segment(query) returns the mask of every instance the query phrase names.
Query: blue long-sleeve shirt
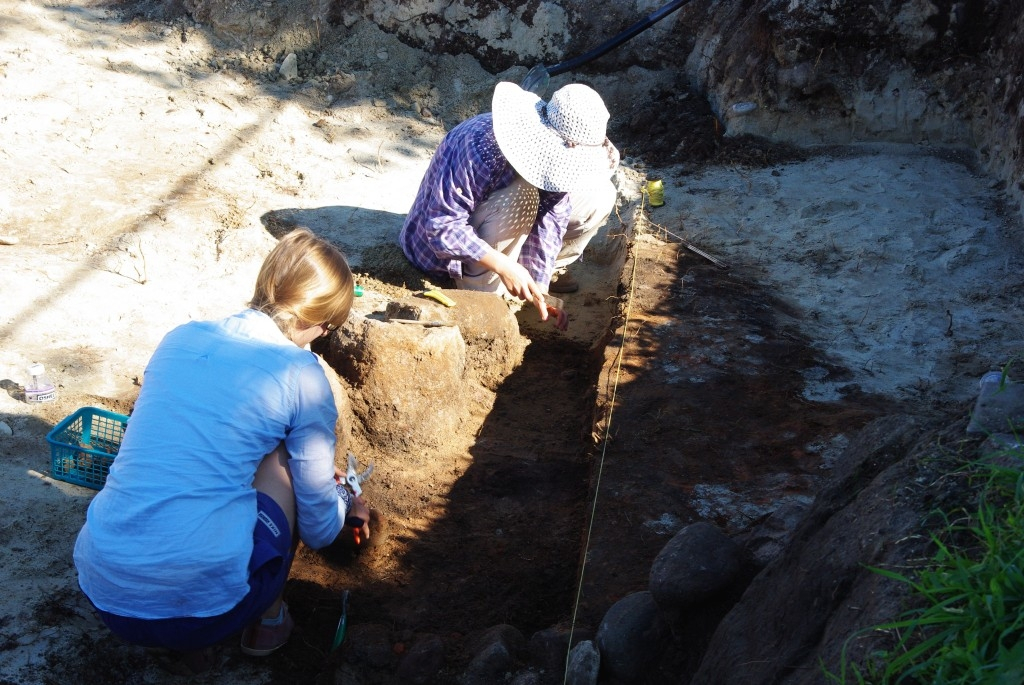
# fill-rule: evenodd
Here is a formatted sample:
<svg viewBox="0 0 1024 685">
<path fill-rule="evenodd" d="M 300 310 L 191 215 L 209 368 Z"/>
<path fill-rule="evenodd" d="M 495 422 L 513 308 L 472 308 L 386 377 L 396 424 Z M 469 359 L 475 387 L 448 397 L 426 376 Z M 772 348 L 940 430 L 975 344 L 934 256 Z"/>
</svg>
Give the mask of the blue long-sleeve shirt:
<svg viewBox="0 0 1024 685">
<path fill-rule="evenodd" d="M 423 272 L 461 278 L 463 261 L 477 261 L 486 255 L 487 245 L 475 232 L 468 220 L 476 207 L 494 192 L 508 186 L 515 177 L 515 172 L 502 153 L 495 139 L 491 114 L 486 112 L 461 123 L 449 132 L 433 156 L 399 236 L 399 242 L 408 259 Z M 549 284 L 569 220 L 571 208 L 569 194 L 541 191 L 538 214 L 523 246 L 518 261 L 538 284 L 545 287 Z"/>
<path fill-rule="evenodd" d="M 262 458 L 284 441 L 294 484 L 299 537 L 315 549 L 331 543 L 340 531 L 347 513 L 337 494 L 334 481 L 335 428 L 338 415 L 331 387 L 314 353 L 293 344 L 267 315 L 251 309 L 223 320 L 182 324 L 164 337 L 147 366 L 143 386 L 104 487 L 92 500 L 74 552 L 81 588 L 98 608 L 118 615 L 151 619 L 218 615 L 233 607 L 248 591 L 248 567 L 257 512 L 253 479 Z"/>
</svg>

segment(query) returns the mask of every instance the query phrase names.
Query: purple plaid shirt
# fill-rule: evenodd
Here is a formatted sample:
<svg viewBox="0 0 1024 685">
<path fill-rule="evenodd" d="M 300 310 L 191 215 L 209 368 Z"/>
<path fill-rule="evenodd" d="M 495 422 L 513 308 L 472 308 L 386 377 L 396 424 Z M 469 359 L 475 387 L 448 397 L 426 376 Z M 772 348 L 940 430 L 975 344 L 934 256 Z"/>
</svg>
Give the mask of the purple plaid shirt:
<svg viewBox="0 0 1024 685">
<path fill-rule="evenodd" d="M 492 193 L 509 185 L 515 177 L 515 172 L 500 150 L 494 136 L 491 113 L 484 113 L 463 122 L 450 131 L 434 154 L 399 236 L 399 242 L 407 258 L 418 268 L 426 273 L 461 278 L 463 261 L 479 261 L 486 254 L 488 246 L 475 232 L 469 222 L 470 214 Z M 541 287 L 548 287 L 556 259 L 561 249 L 571 210 L 569 194 L 540 191 L 540 202 L 537 217 L 521 251 L 518 261 Z"/>
</svg>

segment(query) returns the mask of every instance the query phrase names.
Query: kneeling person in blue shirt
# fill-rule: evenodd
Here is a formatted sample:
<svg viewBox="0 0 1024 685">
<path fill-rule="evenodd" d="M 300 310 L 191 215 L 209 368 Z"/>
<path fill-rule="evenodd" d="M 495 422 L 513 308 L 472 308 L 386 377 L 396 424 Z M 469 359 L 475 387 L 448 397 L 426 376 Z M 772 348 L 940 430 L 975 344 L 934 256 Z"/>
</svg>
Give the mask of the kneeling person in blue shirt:
<svg viewBox="0 0 1024 685">
<path fill-rule="evenodd" d="M 194 671 L 209 667 L 210 647 L 239 632 L 243 653 L 265 656 L 285 644 L 294 624 L 281 597 L 299 539 L 313 549 L 334 543 L 348 520 L 368 536 L 369 513 L 362 497 L 352 497 L 348 507 L 335 486 L 342 472 L 334 465 L 337 410 L 330 383 L 309 344 L 345 322 L 353 300 L 353 278 L 345 258 L 335 247 L 301 228 L 282 238 L 263 263 L 248 310 L 219 321 L 193 321 L 168 332 L 147 365 L 143 385 L 106 483 L 91 503 L 73 553 L 81 587 L 111 631 L 130 643 L 181 651 Z"/>
</svg>

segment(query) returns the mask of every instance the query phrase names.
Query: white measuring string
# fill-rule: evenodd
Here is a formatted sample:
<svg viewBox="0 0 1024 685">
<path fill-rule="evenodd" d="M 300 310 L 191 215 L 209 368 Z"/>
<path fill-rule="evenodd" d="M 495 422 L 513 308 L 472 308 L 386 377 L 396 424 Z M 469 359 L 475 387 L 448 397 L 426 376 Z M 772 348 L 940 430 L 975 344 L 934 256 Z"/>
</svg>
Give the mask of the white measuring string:
<svg viewBox="0 0 1024 685">
<path fill-rule="evenodd" d="M 590 513 L 585 540 L 579 577 L 571 621 L 563 679 L 563 685 L 567 682 L 570 656 L 572 649 L 572 639 L 578 613 L 590 544 L 600 491 L 601 482 L 616 400 L 623 359 L 625 352 L 634 294 L 638 259 L 634 253 L 630 274 L 628 291 L 620 345 L 616 358 L 614 378 L 602 443 Z M 640 228 L 646 221 L 643 198 L 645 194 L 641 199 L 641 203 L 634 228 Z"/>
</svg>

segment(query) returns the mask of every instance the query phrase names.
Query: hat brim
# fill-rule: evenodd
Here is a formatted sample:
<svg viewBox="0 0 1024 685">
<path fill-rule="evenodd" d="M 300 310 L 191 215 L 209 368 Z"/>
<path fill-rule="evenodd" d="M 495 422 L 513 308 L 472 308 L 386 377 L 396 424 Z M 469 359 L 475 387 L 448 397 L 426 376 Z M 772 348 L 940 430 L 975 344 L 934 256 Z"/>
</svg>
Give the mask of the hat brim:
<svg viewBox="0 0 1024 685">
<path fill-rule="evenodd" d="M 568 146 L 563 138 L 547 124 L 544 115 L 545 100 L 511 82 L 499 82 L 495 88 L 492 103 L 492 116 L 495 135 L 499 148 L 519 175 L 530 184 L 549 192 L 569 192 L 582 189 L 609 178 L 612 173 L 608 150 L 603 146 Z"/>
</svg>

